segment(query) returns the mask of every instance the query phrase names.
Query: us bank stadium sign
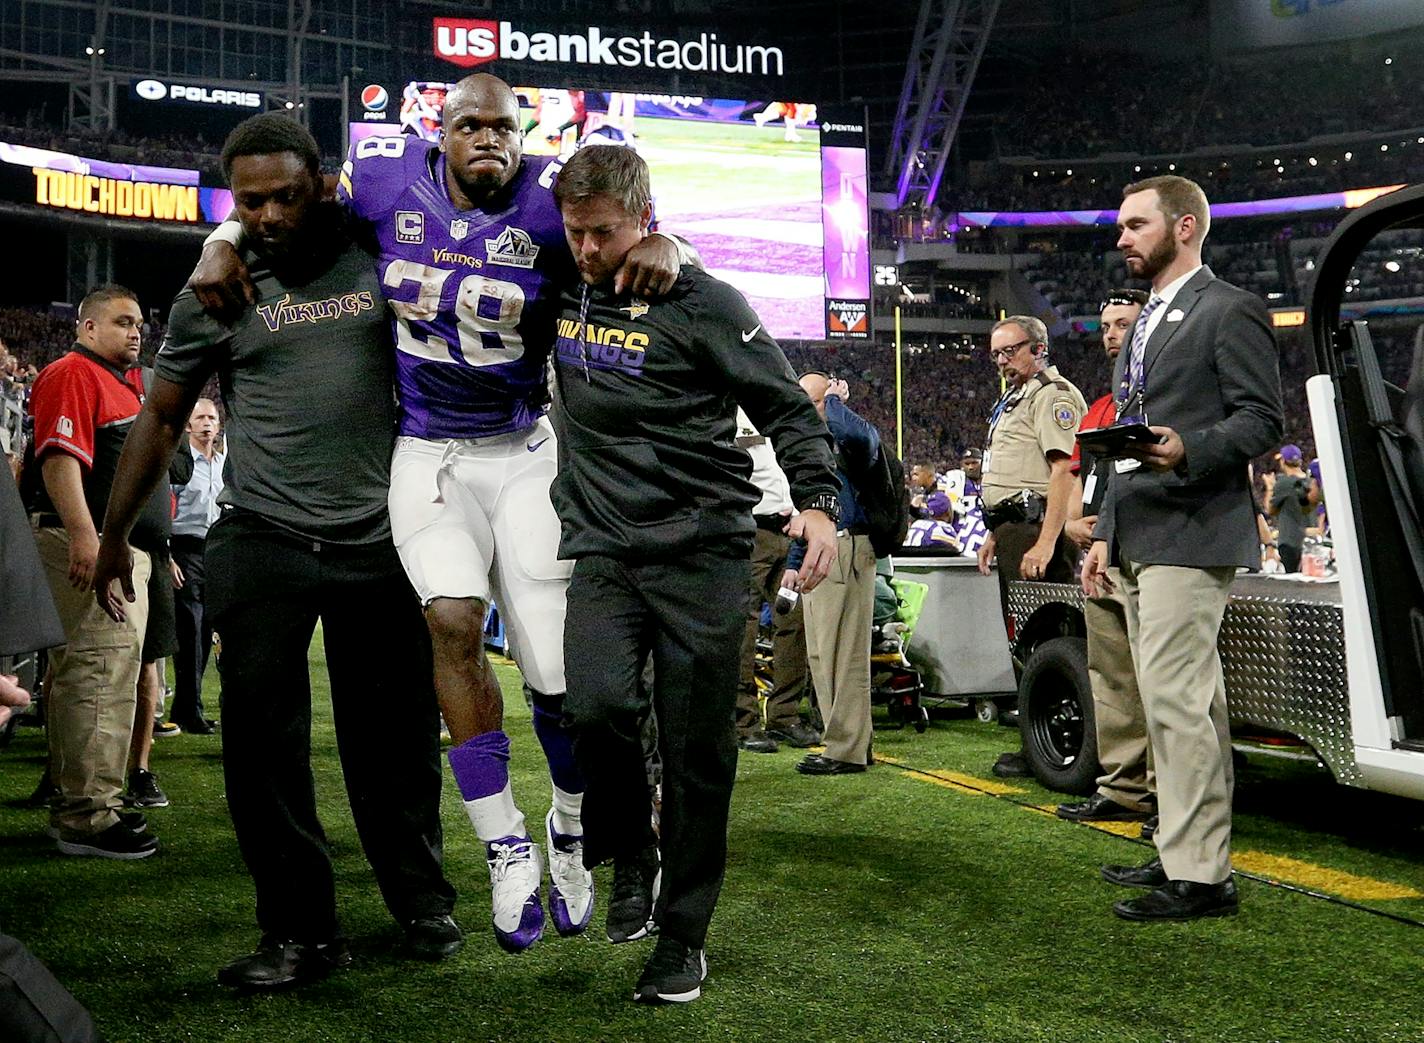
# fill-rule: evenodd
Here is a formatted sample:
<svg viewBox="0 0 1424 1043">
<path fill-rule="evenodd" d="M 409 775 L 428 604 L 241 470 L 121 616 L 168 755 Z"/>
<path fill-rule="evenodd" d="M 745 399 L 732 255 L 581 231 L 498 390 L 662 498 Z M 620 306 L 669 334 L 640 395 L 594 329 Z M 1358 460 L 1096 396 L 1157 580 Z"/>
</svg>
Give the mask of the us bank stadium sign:
<svg viewBox="0 0 1424 1043">
<path fill-rule="evenodd" d="M 625 30 L 589 26 L 574 32 L 535 31 L 510 21 L 437 17 L 433 19 L 433 46 L 436 56 L 461 67 L 473 67 L 496 61 L 532 62 L 566 66 L 603 66 L 637 70 L 702 72 L 777 78 L 785 75 L 785 56 L 781 47 L 719 39 L 717 32 L 701 32 L 691 39 L 655 35 L 646 29 L 636 36 Z"/>
</svg>

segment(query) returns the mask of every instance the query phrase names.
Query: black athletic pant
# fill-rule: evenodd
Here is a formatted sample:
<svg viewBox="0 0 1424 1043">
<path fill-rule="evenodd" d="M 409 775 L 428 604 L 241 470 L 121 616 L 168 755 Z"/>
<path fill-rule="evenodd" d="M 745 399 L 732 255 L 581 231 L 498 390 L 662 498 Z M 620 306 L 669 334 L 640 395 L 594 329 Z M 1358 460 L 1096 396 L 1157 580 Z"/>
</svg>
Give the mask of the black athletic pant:
<svg viewBox="0 0 1424 1043">
<path fill-rule="evenodd" d="M 1301 545 L 1278 544 L 1278 552 L 1284 573 L 1291 574 L 1299 572 L 1303 548 Z"/>
<path fill-rule="evenodd" d="M 679 559 L 636 564 L 598 555 L 577 560 L 568 594 L 565 645 L 567 684 L 566 708 L 575 729 L 575 755 L 586 782 L 582 816 L 585 861 L 590 867 L 612 858 L 633 854 L 654 843 L 640 729 L 649 709 L 646 690 L 637 681 L 649 654 L 653 662 L 652 704 L 656 712 L 662 768 L 661 848 L 663 876 L 655 916 L 662 932 L 694 948 L 702 947 L 725 872 L 728 815 L 737 755 L 733 717 L 750 574 L 746 541 L 731 541 L 714 549 L 700 549 Z"/>
<path fill-rule="evenodd" d="M 265 936 L 311 943 L 327 942 L 337 931 L 332 859 L 317 815 L 310 759 L 311 703 L 307 656 L 317 620 L 321 621 L 339 753 L 354 821 L 388 908 L 399 922 L 451 912 L 455 896 L 441 869 L 439 722 L 426 623 L 390 541 L 358 546 L 320 544 L 295 535 L 250 512 L 229 511 L 215 523 L 208 535 L 208 608 L 215 629 L 222 635 L 223 751 L 228 802 L 241 852 L 256 885 L 258 923 Z"/>
<path fill-rule="evenodd" d="M 184 583 L 174 593 L 178 650 L 174 657 L 175 689 L 173 700 L 169 708 L 169 719 L 183 725 L 206 717 L 201 694 L 202 683 L 212 643 L 212 628 L 204 613 L 205 571 L 204 553 L 206 541 L 204 537 L 187 535 L 174 535 L 170 541 L 172 557 L 183 573 Z"/>
</svg>

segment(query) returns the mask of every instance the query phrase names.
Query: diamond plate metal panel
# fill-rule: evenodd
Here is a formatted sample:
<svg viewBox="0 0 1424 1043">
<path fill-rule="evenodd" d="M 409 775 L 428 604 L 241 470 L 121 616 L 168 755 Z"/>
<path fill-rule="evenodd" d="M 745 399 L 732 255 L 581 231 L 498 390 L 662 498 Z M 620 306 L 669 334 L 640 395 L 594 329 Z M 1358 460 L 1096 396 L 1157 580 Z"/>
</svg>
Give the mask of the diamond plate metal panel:
<svg viewBox="0 0 1424 1043">
<path fill-rule="evenodd" d="M 1342 783 L 1360 785 L 1361 776 L 1354 758 L 1344 647 L 1343 617 L 1335 584 L 1302 584 L 1256 576 L 1243 576 L 1234 583 L 1221 630 L 1219 645 L 1233 730 L 1268 730 L 1293 735 L 1310 745 Z M 1082 590 L 1070 585 L 1015 581 L 1009 585 L 1009 607 L 1020 632 L 1033 613 L 1052 603 L 1069 605 L 1081 612 Z"/>
</svg>

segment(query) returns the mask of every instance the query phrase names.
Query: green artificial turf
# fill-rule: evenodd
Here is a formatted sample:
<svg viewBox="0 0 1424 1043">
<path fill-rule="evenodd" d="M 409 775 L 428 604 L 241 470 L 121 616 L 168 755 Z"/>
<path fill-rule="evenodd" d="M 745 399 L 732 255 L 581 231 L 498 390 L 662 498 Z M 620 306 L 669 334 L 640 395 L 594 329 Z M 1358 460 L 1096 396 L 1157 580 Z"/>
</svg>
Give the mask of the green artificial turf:
<svg viewBox="0 0 1424 1043">
<path fill-rule="evenodd" d="M 638 1040 L 1131 1041 L 1416 1041 L 1424 1038 L 1419 989 L 1424 929 L 1244 879 L 1240 917 L 1183 925 L 1140 925 L 1118 921 L 1108 909 L 1124 892 L 1097 880 L 1099 863 L 1144 861 L 1148 848 L 1020 806 L 1060 799 L 1030 783 L 1003 799 L 940 786 L 883 762 L 861 777 L 805 778 L 793 772 L 797 751 L 740 757 L 727 882 L 709 940 L 710 975 L 702 999 L 684 1008 L 648 1009 L 629 1001 L 648 944 L 608 945 L 597 928 L 579 939 L 548 937 L 524 955 L 503 954 L 490 936 L 486 871 L 452 784 L 445 784 L 447 870 L 462 895 L 455 915 L 471 933 L 464 951 L 439 966 L 406 961 L 359 849 L 341 788 L 318 645 L 314 645 L 315 763 L 324 821 L 335 850 L 342 920 L 357 953 L 351 969 L 289 995 L 238 997 L 217 986 L 214 970 L 255 943 L 250 890 L 224 809 L 219 738 L 182 736 L 157 743 L 152 764 L 174 804 L 149 816 L 164 845 L 158 856 L 137 864 L 62 858 L 41 834 L 42 812 L 0 808 L 0 862 L 5 868 L 0 928 L 25 940 L 87 1006 L 111 1041 L 631 1041 Z M 1236 845 L 1424 890 L 1420 805 L 1342 789 L 1310 767 L 1255 758 L 1238 781 Z M 928 732 L 878 731 L 876 752 L 921 769 L 979 775 L 1015 740 L 1012 732 L 963 718 L 934 720 Z M 535 825 L 548 807 L 548 784 L 514 672 L 504 667 L 516 797 Z M 0 758 L 0 801 L 28 793 L 42 763 L 42 736 L 24 728 Z M 1365 903 L 1424 920 L 1424 898 Z"/>
</svg>

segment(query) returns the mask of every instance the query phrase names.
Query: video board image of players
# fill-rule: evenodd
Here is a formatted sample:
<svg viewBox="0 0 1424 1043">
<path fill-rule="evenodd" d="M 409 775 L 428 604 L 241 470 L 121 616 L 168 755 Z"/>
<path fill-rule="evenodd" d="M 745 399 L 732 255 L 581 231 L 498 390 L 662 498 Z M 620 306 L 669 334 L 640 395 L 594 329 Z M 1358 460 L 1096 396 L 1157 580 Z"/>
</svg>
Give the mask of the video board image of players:
<svg viewBox="0 0 1424 1043">
<path fill-rule="evenodd" d="M 683 237 L 697 248 L 708 271 L 740 289 L 774 336 L 784 339 L 820 339 L 825 331 L 820 133 L 814 105 L 792 102 L 741 101 L 554 88 L 517 86 L 526 155 L 568 155 L 584 144 L 616 144 L 636 148 L 651 166 L 657 228 Z M 382 133 L 410 133 L 438 141 L 439 120 L 449 83 L 416 80 L 403 87 L 399 124 L 359 123 L 351 125 L 353 138 Z"/>
</svg>

